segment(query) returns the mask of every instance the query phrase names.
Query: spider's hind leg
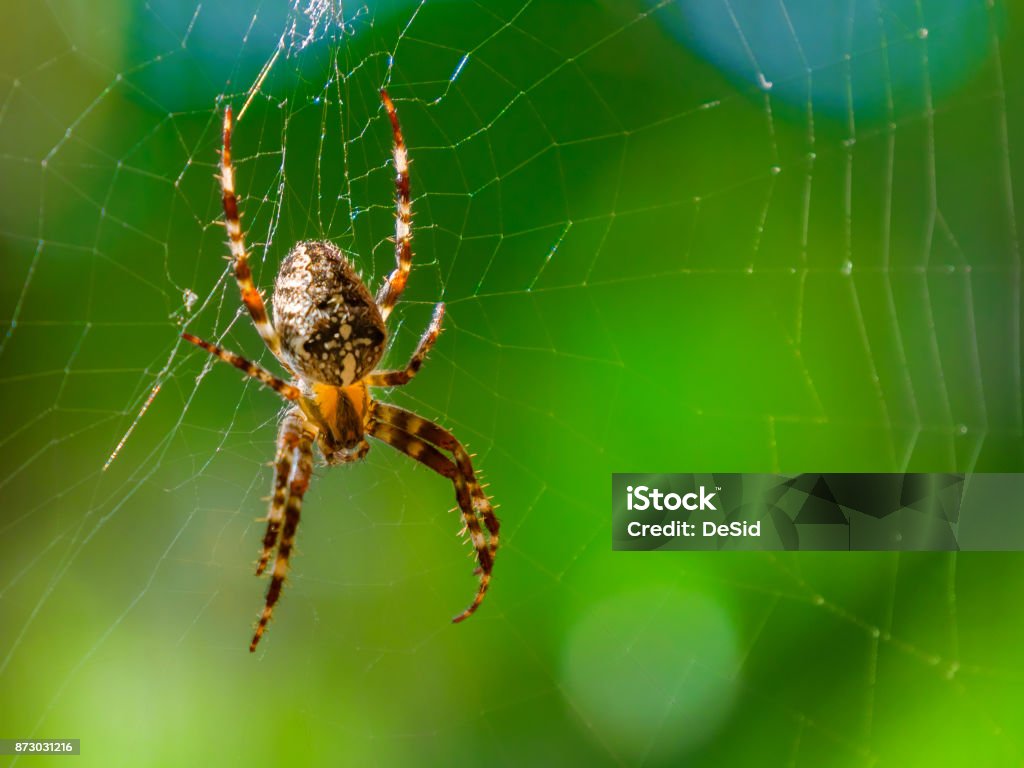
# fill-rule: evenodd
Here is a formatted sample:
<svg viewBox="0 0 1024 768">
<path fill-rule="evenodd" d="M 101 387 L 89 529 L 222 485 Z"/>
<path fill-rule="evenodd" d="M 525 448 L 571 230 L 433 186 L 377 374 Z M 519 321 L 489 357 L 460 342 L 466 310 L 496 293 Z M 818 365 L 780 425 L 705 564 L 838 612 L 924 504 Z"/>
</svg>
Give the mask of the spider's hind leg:
<svg viewBox="0 0 1024 768">
<path fill-rule="evenodd" d="M 292 372 L 283 358 L 280 337 L 268 315 L 261 294 L 254 284 L 248 259 L 235 187 L 235 172 L 232 162 L 231 141 L 233 125 L 232 107 L 228 106 L 225 110 L 223 123 L 220 174 L 219 178 L 222 191 L 222 204 L 235 276 L 242 299 L 258 332 L 266 345 L 287 371 Z"/>
<path fill-rule="evenodd" d="M 411 267 L 412 257 L 412 221 L 408 154 L 395 106 L 386 90 L 381 89 L 380 95 L 391 124 L 393 139 L 393 158 L 395 170 L 396 199 L 395 248 L 396 267 L 390 274 L 379 290 L 376 299 L 382 318 L 386 320 L 405 288 Z"/>
</svg>

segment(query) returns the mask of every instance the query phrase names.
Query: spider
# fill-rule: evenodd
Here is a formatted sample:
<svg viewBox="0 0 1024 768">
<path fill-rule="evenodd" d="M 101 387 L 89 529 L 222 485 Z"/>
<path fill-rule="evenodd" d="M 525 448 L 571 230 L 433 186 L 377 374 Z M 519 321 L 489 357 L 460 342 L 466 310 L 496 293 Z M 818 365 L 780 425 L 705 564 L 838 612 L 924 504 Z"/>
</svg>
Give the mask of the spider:
<svg viewBox="0 0 1024 768">
<path fill-rule="evenodd" d="M 472 603 L 452 621 L 461 622 L 476 611 L 488 590 L 499 539 L 499 523 L 491 503 L 478 480 L 468 452 L 448 430 L 409 411 L 374 399 L 372 388 L 403 386 L 415 377 L 441 331 L 444 303 L 437 303 L 430 322 L 404 370 L 374 370 L 387 348 L 387 320 L 406 286 L 413 258 L 408 156 L 396 109 L 385 89 L 379 92 L 392 129 L 396 192 L 395 266 L 374 297 L 356 272 L 348 254 L 329 241 L 303 241 L 294 246 L 280 266 L 273 292 L 274 322 L 269 319 L 260 291 L 254 286 L 241 225 L 231 154 L 232 112 L 229 105 L 224 113 L 220 173 L 225 226 L 241 297 L 262 340 L 292 379 L 287 382 L 239 355 L 185 332 L 181 337 L 226 362 L 278 393 L 288 403 L 280 416 L 272 493 L 256 576 L 264 572 L 274 552 L 272 576 L 250 646 L 254 652 L 271 619 L 287 574 L 303 500 L 311 479 L 314 443 L 328 466 L 359 461 L 369 451 L 368 435 L 388 444 L 453 482 L 458 507 L 475 549 L 479 585 Z"/>
</svg>

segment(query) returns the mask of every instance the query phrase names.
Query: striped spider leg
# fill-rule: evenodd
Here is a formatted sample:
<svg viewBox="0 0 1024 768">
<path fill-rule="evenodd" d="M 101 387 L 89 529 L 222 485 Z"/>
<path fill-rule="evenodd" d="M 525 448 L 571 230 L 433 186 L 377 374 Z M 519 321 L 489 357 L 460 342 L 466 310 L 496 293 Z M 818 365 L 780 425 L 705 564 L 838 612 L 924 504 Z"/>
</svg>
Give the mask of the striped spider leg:
<svg viewBox="0 0 1024 768">
<path fill-rule="evenodd" d="M 452 621 L 456 623 L 461 622 L 477 610 L 488 589 L 499 540 L 499 523 L 492 506 L 476 477 L 469 454 L 451 433 L 432 422 L 404 409 L 378 402 L 374 406 L 372 418 L 368 426 L 369 434 L 383 441 L 452 481 L 463 522 L 475 549 L 478 565 L 475 573 L 480 577 L 478 591 L 472 603 Z M 486 536 L 481 527 L 481 518 L 487 530 Z M 452 459 L 445 456 L 442 451 L 452 453 Z"/>
<path fill-rule="evenodd" d="M 412 239 L 410 184 L 408 172 L 409 163 L 408 154 L 395 106 L 385 89 L 380 94 L 391 124 L 393 139 L 393 158 L 395 169 L 396 198 L 395 231 L 394 241 L 395 249 L 396 267 L 381 286 L 376 297 L 376 302 L 383 319 L 387 319 L 405 288 L 412 261 L 411 237 Z"/>
<path fill-rule="evenodd" d="M 254 284 L 248 258 L 235 188 L 235 174 L 232 162 L 231 141 L 233 126 L 233 111 L 229 106 L 225 109 L 222 131 L 222 146 L 219 178 L 222 192 L 222 205 L 230 250 L 234 263 L 234 271 L 242 299 L 259 334 L 269 349 L 287 370 L 292 372 L 282 355 L 280 336 L 268 316 L 261 294 Z"/>
<path fill-rule="evenodd" d="M 257 576 L 264 570 L 272 548 L 278 538 L 274 565 L 263 608 L 250 644 L 250 651 L 254 652 L 273 614 L 274 607 L 280 597 L 286 575 L 299 521 L 303 499 L 310 482 L 313 466 L 313 442 L 316 436 L 299 408 L 291 408 L 285 412 L 279 429 L 278 442 L 278 459 L 275 465 L 275 491 L 272 497 L 267 529 L 263 543 L 263 549 L 257 570 Z"/>
</svg>

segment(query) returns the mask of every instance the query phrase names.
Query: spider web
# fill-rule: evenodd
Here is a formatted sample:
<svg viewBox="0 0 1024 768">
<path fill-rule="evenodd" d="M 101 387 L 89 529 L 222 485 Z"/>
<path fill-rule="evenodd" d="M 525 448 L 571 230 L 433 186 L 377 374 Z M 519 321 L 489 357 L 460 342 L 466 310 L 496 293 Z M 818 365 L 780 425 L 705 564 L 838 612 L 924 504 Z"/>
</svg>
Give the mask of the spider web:
<svg viewBox="0 0 1024 768">
<path fill-rule="evenodd" d="M 1013 555 L 611 553 L 608 491 L 611 472 L 1023 471 L 1020 216 L 1022 94 L 1019 10 L 991 0 L 658 3 L 254 2 L 203 3 L 54 1 L 11 9 L 0 49 L 0 160 L 5 181 L 0 215 L 0 382 L 3 412 L 0 589 L 0 736 L 81 738 L 84 763 L 347 764 L 499 763 L 865 765 L 1021 763 L 1021 557 Z M 179 340 L 185 329 L 274 367 L 240 304 L 227 257 L 215 179 L 222 107 L 234 105 L 237 178 L 255 280 L 266 289 L 287 249 L 301 238 L 328 238 L 349 249 L 372 287 L 393 267 L 391 135 L 376 92 L 388 86 L 410 146 L 416 257 L 408 291 L 390 321 L 393 365 L 407 359 L 437 300 L 447 301 L 446 330 L 415 382 L 385 398 L 450 427 L 476 454 L 504 522 L 493 590 L 478 615 L 456 629 L 447 622 L 474 594 L 447 482 L 379 444 L 360 465 L 317 472 L 305 505 L 286 595 L 255 658 L 245 650 L 266 584 L 251 575 L 262 528 L 279 401 Z"/>
</svg>

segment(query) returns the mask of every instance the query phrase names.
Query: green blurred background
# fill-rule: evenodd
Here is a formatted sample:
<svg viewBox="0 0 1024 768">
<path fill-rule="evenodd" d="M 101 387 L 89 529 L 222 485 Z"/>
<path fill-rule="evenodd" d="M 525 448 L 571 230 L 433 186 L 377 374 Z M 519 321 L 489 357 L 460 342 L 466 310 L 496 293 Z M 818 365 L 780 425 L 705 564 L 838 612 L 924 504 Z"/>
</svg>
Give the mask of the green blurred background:
<svg viewBox="0 0 1024 768">
<path fill-rule="evenodd" d="M 1024 759 L 1023 558 L 1013 555 L 612 553 L 610 472 L 1024 471 L 1021 387 L 1022 7 L 976 0 L 809 3 L 391 2 L 292 8 L 289 2 L 54 1 L 9 5 L 0 38 L 0 494 L 0 736 L 81 738 L 82 757 L 24 758 L 17 764 L 148 765 L 1020 765 Z M 361 465 L 318 472 L 304 509 L 291 578 L 270 630 L 254 657 L 246 648 L 266 584 L 252 575 L 269 487 L 278 400 L 177 340 L 183 328 L 273 365 L 244 313 L 228 271 L 215 175 L 222 106 L 249 104 L 235 131 L 237 171 L 255 276 L 267 288 L 286 250 L 300 238 L 330 238 L 350 249 L 373 286 L 392 266 L 390 135 L 376 92 L 385 83 L 396 100 L 412 157 L 416 260 L 406 297 L 393 317 L 393 364 L 408 356 L 438 299 L 449 302 L 446 330 L 419 378 L 385 398 L 448 425 L 477 455 L 504 524 L 492 590 L 478 615 L 458 627 L 448 622 L 471 598 L 475 584 L 447 482 L 379 444 Z M 108 471 L 102 466 L 157 384 L 161 389 Z"/>
</svg>

